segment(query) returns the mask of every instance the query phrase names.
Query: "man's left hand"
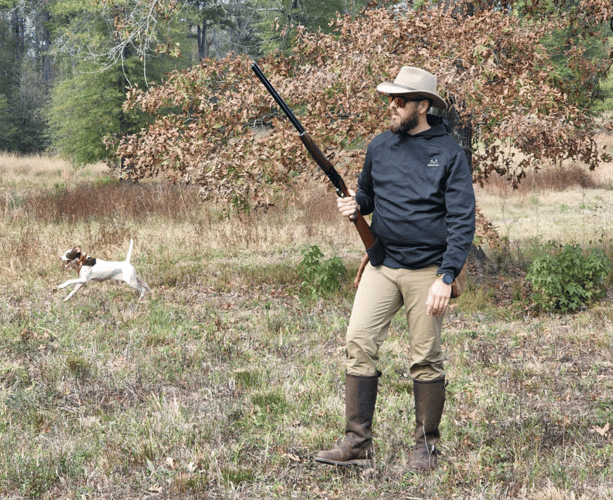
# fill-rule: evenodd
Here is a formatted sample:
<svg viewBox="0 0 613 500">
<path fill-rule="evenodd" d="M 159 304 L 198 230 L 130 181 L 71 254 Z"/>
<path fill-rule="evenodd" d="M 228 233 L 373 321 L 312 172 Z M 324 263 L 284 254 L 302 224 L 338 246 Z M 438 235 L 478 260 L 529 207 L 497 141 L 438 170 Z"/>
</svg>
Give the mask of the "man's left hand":
<svg viewBox="0 0 613 500">
<path fill-rule="evenodd" d="M 436 279 L 430 288 L 426 305 L 426 314 L 430 316 L 438 316 L 444 313 L 449 303 L 452 286 L 446 284 L 440 279 Z"/>
<path fill-rule="evenodd" d="M 338 197 L 337 202 L 338 208 L 341 215 L 350 218 L 350 220 L 355 220 L 355 215 L 359 210 L 359 206 L 355 198 L 355 194 L 356 194 L 353 190 L 349 190 L 349 196 L 345 197 Z"/>
</svg>

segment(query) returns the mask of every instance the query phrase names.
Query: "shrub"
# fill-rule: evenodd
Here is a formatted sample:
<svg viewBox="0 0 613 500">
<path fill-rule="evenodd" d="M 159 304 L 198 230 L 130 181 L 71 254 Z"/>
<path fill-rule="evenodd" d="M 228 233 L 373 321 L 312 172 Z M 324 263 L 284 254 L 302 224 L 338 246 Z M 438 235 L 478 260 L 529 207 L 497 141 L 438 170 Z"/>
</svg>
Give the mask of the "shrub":
<svg viewBox="0 0 613 500">
<path fill-rule="evenodd" d="M 342 261 L 338 256 L 322 261 L 323 254 L 317 245 L 313 245 L 302 251 L 303 258 L 298 267 L 298 272 L 301 279 L 301 288 L 302 292 L 313 296 L 332 293 L 340 289 L 341 284 L 347 273 L 347 271 Z"/>
<path fill-rule="evenodd" d="M 531 283 L 533 292 L 532 297 L 536 305 L 545 310 L 553 311 L 572 312 L 602 297 L 605 292 L 605 280 L 611 271 L 611 263 L 604 252 L 599 249 L 594 249 L 584 252 L 579 245 L 566 244 L 557 255 L 543 255 L 535 258 L 529 267 L 526 278 Z"/>
</svg>

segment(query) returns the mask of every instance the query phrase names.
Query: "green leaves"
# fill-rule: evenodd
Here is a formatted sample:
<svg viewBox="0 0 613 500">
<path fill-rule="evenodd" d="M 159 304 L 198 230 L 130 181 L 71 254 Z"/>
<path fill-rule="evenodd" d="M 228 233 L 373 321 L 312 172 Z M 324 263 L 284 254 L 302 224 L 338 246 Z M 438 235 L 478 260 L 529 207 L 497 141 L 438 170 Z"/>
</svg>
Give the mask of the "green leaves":
<svg viewBox="0 0 613 500">
<path fill-rule="evenodd" d="M 526 279 L 531 282 L 533 290 L 532 296 L 536 304 L 545 310 L 553 311 L 572 312 L 602 297 L 605 291 L 605 280 L 611 271 L 611 263 L 603 251 L 599 249 L 591 249 L 584 253 L 579 245 L 566 244 L 560 253 L 556 255 L 543 255 L 536 258 L 529 267 Z"/>
<path fill-rule="evenodd" d="M 346 275 L 347 271 L 341 259 L 337 256 L 324 261 L 320 260 L 324 255 L 317 245 L 313 245 L 302 251 L 303 259 L 298 267 L 299 276 L 302 280 L 301 289 L 305 294 L 313 296 L 329 294 L 336 291 L 340 288 L 342 281 Z"/>
</svg>

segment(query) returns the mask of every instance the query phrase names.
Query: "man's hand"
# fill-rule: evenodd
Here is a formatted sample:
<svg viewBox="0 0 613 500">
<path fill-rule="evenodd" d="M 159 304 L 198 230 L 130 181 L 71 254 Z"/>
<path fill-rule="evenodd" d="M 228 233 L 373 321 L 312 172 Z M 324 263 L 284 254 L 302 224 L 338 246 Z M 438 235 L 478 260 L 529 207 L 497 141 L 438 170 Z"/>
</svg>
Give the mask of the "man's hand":
<svg viewBox="0 0 613 500">
<path fill-rule="evenodd" d="M 353 220 L 352 216 L 359 211 L 359 206 L 355 199 L 355 193 L 353 190 L 349 190 L 350 197 L 337 197 L 337 203 L 339 211 L 342 216 L 348 217 Z"/>
<path fill-rule="evenodd" d="M 426 304 L 426 314 L 430 316 L 438 316 L 444 313 L 449 303 L 452 289 L 451 285 L 445 284 L 442 280 L 437 278 L 431 286 L 429 290 L 428 298 Z"/>
</svg>

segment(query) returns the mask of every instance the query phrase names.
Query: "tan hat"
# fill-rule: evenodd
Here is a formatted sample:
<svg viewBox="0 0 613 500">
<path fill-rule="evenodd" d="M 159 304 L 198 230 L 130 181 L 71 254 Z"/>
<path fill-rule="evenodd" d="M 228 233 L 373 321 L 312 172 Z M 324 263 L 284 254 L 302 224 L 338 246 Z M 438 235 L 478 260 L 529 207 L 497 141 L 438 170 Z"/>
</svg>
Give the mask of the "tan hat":
<svg viewBox="0 0 613 500">
<path fill-rule="evenodd" d="M 377 90 L 382 93 L 389 94 L 394 94 L 410 96 L 421 96 L 432 101 L 432 106 L 443 109 L 447 108 L 446 102 L 436 93 L 437 89 L 437 78 L 432 74 L 422 69 L 410 66 L 403 66 L 393 83 L 385 82 L 378 85 Z"/>
</svg>

